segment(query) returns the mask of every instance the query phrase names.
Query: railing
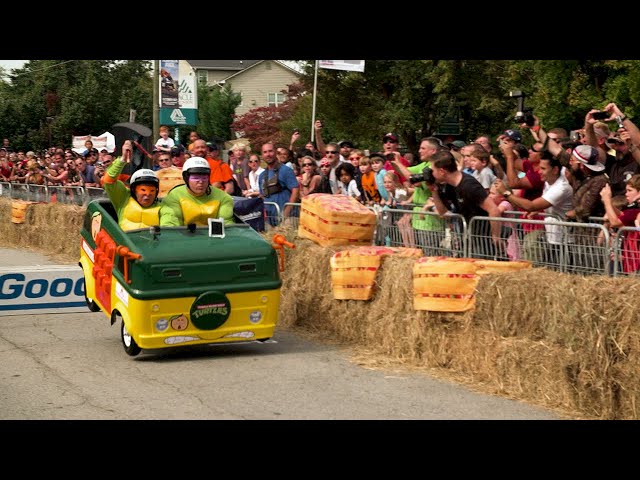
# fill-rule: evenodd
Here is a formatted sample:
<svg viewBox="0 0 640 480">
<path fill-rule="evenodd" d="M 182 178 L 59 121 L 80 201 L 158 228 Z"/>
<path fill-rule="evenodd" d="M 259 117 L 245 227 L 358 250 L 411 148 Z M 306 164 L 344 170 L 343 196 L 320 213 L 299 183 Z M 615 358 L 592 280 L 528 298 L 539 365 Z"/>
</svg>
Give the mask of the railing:
<svg viewBox="0 0 640 480">
<path fill-rule="evenodd" d="M 601 217 L 589 217 L 589 223 L 564 222 L 552 215 L 540 214 L 541 220 L 522 219 L 527 212 L 507 211 L 504 217 L 473 217 L 468 225 L 462 215 L 449 213 L 443 217 L 434 212 L 421 210 L 419 205 L 407 205 L 400 209 L 378 208 L 369 208 L 377 214 L 376 227 L 372 244 L 421 248 L 426 256 L 470 257 L 501 260 L 505 261 L 530 260 L 535 267 L 545 267 L 559 271 L 584 275 L 605 274 L 616 276 L 640 275 L 640 228 L 632 227 L 619 228 L 615 235 L 610 234 Z M 25 200 L 51 202 L 55 193 L 56 202 L 83 205 L 96 198 L 107 198 L 103 188 L 23 184 L 0 182 L 0 196 Z M 285 224 L 298 228 L 301 203 L 287 203 L 291 208 L 287 218 L 276 202 L 263 202 L 270 209 L 265 209 L 265 222 L 267 228 Z M 491 235 L 491 222 L 500 222 L 500 241 L 495 242 Z"/>
</svg>

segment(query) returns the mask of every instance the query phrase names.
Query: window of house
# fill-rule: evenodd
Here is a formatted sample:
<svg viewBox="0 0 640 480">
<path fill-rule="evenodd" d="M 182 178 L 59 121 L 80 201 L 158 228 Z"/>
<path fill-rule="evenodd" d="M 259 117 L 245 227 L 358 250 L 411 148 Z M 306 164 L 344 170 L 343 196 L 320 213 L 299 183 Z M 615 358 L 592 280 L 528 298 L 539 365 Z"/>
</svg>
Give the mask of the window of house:
<svg viewBox="0 0 640 480">
<path fill-rule="evenodd" d="M 268 96 L 268 105 L 271 106 L 277 106 L 281 104 L 285 101 L 285 95 L 282 93 L 269 93 Z"/>
<path fill-rule="evenodd" d="M 198 69 L 197 74 L 198 83 L 206 83 L 208 79 L 208 71 L 206 70 L 199 70 Z"/>
</svg>

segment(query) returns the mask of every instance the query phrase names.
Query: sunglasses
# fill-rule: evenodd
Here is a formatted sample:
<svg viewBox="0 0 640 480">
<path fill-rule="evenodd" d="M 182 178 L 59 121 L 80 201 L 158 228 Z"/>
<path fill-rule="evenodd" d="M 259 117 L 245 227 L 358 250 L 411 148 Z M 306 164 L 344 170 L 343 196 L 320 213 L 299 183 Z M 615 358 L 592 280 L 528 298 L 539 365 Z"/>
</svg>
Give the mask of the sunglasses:
<svg viewBox="0 0 640 480">
<path fill-rule="evenodd" d="M 248 163 L 258 163 L 258 161 L 256 160 L 249 160 Z"/>
<path fill-rule="evenodd" d="M 207 174 L 190 174 L 189 176 L 189 180 L 200 181 L 204 181 L 209 179 L 209 175 Z"/>
<path fill-rule="evenodd" d="M 389 138 L 385 139 L 384 141 L 385 145 L 387 143 L 396 143 L 398 142 Z"/>
<path fill-rule="evenodd" d="M 325 151 L 325 154 L 338 154 L 338 152 L 336 151 Z"/>
<path fill-rule="evenodd" d="M 172 160 L 169 158 L 162 158 L 157 161 L 161 162 L 170 161 Z"/>
<path fill-rule="evenodd" d="M 331 168 L 331 166 L 329 165 L 321 165 L 320 168 Z"/>
<path fill-rule="evenodd" d="M 303 163 L 303 167 L 312 166 L 315 164 L 309 163 Z"/>
<path fill-rule="evenodd" d="M 353 156 L 355 157 L 351 157 L 348 159 L 353 160 L 359 160 L 363 157 L 357 156 Z"/>
</svg>

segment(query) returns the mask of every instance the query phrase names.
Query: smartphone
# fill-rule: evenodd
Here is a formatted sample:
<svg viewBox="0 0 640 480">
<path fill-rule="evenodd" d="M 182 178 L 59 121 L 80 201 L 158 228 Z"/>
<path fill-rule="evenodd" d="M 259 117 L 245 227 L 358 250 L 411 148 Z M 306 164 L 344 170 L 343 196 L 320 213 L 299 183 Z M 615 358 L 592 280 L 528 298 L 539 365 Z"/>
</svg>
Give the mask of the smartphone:
<svg viewBox="0 0 640 480">
<path fill-rule="evenodd" d="M 595 112 L 592 114 L 592 118 L 596 120 L 604 120 L 608 118 L 610 116 L 608 112 L 602 111 L 597 111 L 599 112 Z"/>
</svg>

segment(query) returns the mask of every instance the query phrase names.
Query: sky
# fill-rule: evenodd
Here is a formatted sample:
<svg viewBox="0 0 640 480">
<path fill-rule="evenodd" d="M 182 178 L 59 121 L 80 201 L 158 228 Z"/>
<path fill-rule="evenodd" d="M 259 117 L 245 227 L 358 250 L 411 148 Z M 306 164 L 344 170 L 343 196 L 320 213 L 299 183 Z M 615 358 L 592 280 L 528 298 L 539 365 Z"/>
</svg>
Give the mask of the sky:
<svg viewBox="0 0 640 480">
<path fill-rule="evenodd" d="M 0 67 L 3 67 L 8 70 L 15 68 L 19 68 L 23 66 L 27 61 L 28 60 L 0 60 Z"/>
</svg>

